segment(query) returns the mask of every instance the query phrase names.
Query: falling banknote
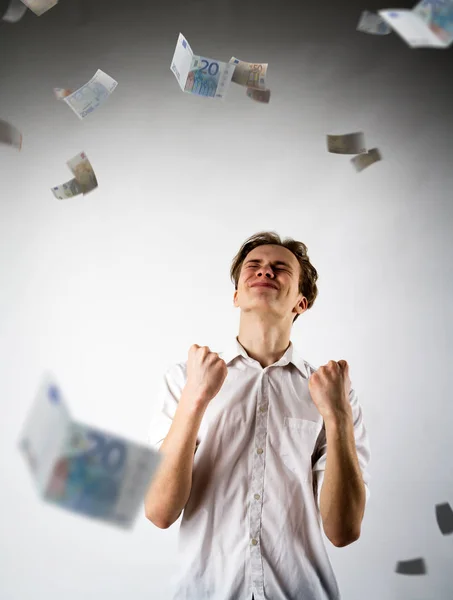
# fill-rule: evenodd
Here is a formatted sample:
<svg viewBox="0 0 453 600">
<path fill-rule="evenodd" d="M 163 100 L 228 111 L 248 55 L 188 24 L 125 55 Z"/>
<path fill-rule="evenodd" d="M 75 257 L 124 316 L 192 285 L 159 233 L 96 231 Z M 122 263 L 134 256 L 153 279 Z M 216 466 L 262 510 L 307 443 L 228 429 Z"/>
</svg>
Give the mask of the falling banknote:
<svg viewBox="0 0 453 600">
<path fill-rule="evenodd" d="M 235 70 L 232 79 L 232 81 L 240 85 L 250 88 L 263 90 L 266 89 L 266 78 L 268 63 L 251 63 L 239 60 L 233 56 L 230 60 L 231 64 L 235 65 Z"/>
<path fill-rule="evenodd" d="M 345 154 L 358 154 L 366 152 L 364 136 L 363 132 L 355 132 L 355 133 L 339 135 L 327 135 L 327 143 L 328 151 L 332 153 Z"/>
<path fill-rule="evenodd" d="M 85 153 L 81 152 L 67 162 L 70 169 L 74 176 L 74 179 L 58 186 L 52 188 L 52 192 L 57 199 L 66 199 L 78 195 L 82 193 L 84 195 L 96 188 L 98 184 L 93 168 Z"/>
<path fill-rule="evenodd" d="M 6 22 L 15 23 L 19 21 L 23 16 L 27 10 L 27 6 L 20 0 L 11 0 L 7 10 L 3 15 L 2 20 Z"/>
<path fill-rule="evenodd" d="M 235 67 L 231 64 L 195 55 L 185 37 L 180 32 L 171 65 L 171 69 L 178 81 L 181 88 L 184 92 L 207 97 L 224 98 L 230 83 Z"/>
<path fill-rule="evenodd" d="M 39 16 L 46 12 L 57 4 L 59 0 L 21 0 L 35 15 Z"/>
<path fill-rule="evenodd" d="M 143 504 L 143 498 L 161 459 L 160 454 L 147 446 L 132 442 L 94 427 L 73 421 L 61 392 L 50 375 L 46 375 L 20 437 L 19 448 L 27 462 L 41 497 L 46 501 L 76 513 L 124 528 L 131 528 Z"/>
<path fill-rule="evenodd" d="M 248 97 L 260 103 L 269 103 L 270 99 L 270 95 L 271 93 L 269 89 L 263 90 L 252 88 L 247 88 L 246 93 L 247 97 Z"/>
<path fill-rule="evenodd" d="M 73 92 L 72 90 L 63 88 L 53 88 L 53 89 L 55 96 L 58 100 L 62 100 L 72 94 Z"/>
<path fill-rule="evenodd" d="M 387 23 L 378 15 L 369 11 L 362 11 L 361 17 L 357 26 L 357 30 L 365 33 L 377 35 L 385 35 L 391 33 L 391 29 Z"/>
<path fill-rule="evenodd" d="M 379 13 L 382 17 L 390 26 L 395 31 L 405 40 L 407 44 L 414 48 L 424 47 L 443 48 L 449 47 L 453 42 L 453 0 L 422 0 L 411 10 L 396 9 L 380 10 Z"/>
<path fill-rule="evenodd" d="M 436 518 L 440 530 L 443 535 L 452 534 L 453 532 L 453 511 L 449 503 L 443 503 L 435 506 Z"/>
<path fill-rule="evenodd" d="M 395 571 L 397 573 L 405 575 L 423 575 L 427 573 L 426 564 L 424 558 L 418 558 L 405 561 L 399 561 L 396 566 Z"/>
<path fill-rule="evenodd" d="M 376 148 L 372 148 L 368 152 L 360 154 L 351 159 L 351 161 L 355 168 L 357 172 L 359 172 L 376 162 L 382 160 L 382 157 L 379 150 Z"/>
<path fill-rule="evenodd" d="M 73 197 L 77 195 L 82 194 L 82 190 L 80 186 L 75 178 L 67 182 L 56 187 L 52 188 L 52 192 L 57 199 L 61 200 Z"/>
<path fill-rule="evenodd" d="M 96 188 L 98 185 L 96 177 L 92 166 L 85 153 L 81 152 L 67 162 L 68 165 L 78 183 L 81 188 L 84 195 Z"/>
<path fill-rule="evenodd" d="M 18 131 L 16 127 L 5 121 L 0 120 L 0 143 L 16 147 L 20 151 L 22 147 L 22 134 Z"/>
<path fill-rule="evenodd" d="M 77 115 L 81 120 L 91 113 L 107 100 L 110 95 L 117 86 L 117 82 L 99 68 L 90 81 L 80 88 L 63 99 Z"/>
</svg>

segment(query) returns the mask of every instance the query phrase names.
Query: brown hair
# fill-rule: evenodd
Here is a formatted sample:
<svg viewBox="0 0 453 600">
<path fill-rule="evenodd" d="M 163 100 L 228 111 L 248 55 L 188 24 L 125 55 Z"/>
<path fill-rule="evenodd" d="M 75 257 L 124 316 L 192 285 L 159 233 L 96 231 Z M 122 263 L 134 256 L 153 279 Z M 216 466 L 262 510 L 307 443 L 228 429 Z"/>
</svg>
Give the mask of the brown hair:
<svg viewBox="0 0 453 600">
<path fill-rule="evenodd" d="M 317 271 L 310 261 L 307 252 L 307 246 L 303 243 L 290 238 L 283 239 L 275 232 L 260 232 L 250 237 L 246 240 L 233 260 L 230 271 L 231 279 L 234 283 L 236 291 L 238 288 L 238 283 L 242 265 L 247 255 L 255 248 L 262 245 L 279 245 L 288 249 L 296 256 L 300 266 L 299 291 L 303 296 L 307 298 L 307 309 L 311 308 L 318 294 L 318 289 L 316 283 L 318 276 Z M 300 314 L 296 314 L 293 324 L 298 317 Z"/>
</svg>

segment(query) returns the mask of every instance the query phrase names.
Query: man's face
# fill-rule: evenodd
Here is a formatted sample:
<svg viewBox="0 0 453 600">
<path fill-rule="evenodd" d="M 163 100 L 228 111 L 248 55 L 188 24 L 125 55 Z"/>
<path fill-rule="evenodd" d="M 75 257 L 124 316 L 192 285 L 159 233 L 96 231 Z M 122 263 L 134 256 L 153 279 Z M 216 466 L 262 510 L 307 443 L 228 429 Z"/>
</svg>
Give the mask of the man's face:
<svg viewBox="0 0 453 600">
<path fill-rule="evenodd" d="M 291 322 L 297 313 L 292 311 L 301 301 L 303 296 L 299 291 L 300 266 L 297 259 L 291 251 L 279 245 L 263 245 L 255 248 L 246 256 L 242 266 L 237 289 L 234 295 L 234 305 L 246 312 L 252 311 L 271 314 L 277 317 L 289 316 Z M 302 313 L 306 309 L 303 305 L 298 312 Z"/>
</svg>

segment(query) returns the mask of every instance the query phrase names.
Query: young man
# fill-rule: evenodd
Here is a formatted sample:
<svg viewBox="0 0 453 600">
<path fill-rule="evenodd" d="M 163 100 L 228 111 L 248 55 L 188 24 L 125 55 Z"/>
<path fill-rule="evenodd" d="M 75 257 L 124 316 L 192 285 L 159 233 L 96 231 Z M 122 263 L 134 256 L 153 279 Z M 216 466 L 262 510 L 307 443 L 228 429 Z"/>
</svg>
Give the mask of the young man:
<svg viewBox="0 0 453 600">
<path fill-rule="evenodd" d="M 293 321 L 311 307 L 317 295 L 317 274 L 301 242 L 281 239 L 275 232 L 262 232 L 246 240 L 232 263 L 231 274 L 235 283 L 234 306 L 241 308 L 239 335 L 220 357 L 206 347 L 191 346 L 187 362 L 175 365 L 166 374 L 160 399 L 162 411 L 151 430 L 151 442 L 164 456 L 145 499 L 145 514 L 159 528 L 169 528 L 184 510 L 180 531 L 181 568 L 174 600 L 340 600 L 339 589 L 323 542 L 322 531 L 334 545 L 341 548 L 359 539 L 365 506 L 369 495 L 367 466 L 370 456 L 368 439 L 356 393 L 351 388 L 346 361 L 331 362 L 317 370 L 298 355 L 290 339 Z"/>
</svg>

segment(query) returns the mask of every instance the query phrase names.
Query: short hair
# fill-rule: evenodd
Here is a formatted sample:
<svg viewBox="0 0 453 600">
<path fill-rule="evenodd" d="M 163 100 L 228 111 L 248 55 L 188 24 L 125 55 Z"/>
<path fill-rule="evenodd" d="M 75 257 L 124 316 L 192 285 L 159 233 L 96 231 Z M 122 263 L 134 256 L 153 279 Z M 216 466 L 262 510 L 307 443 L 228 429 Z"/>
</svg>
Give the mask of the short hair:
<svg viewBox="0 0 453 600">
<path fill-rule="evenodd" d="M 318 276 L 317 271 L 310 261 L 307 252 L 307 246 L 303 243 L 290 238 L 283 239 L 275 232 L 266 231 L 254 234 L 245 241 L 232 261 L 230 272 L 230 276 L 237 291 L 242 265 L 247 255 L 255 248 L 262 245 L 279 245 L 289 250 L 294 254 L 298 261 L 300 266 L 299 291 L 308 301 L 307 310 L 312 307 L 318 294 L 318 289 L 316 283 Z M 300 316 L 296 313 L 293 323 Z"/>
</svg>

